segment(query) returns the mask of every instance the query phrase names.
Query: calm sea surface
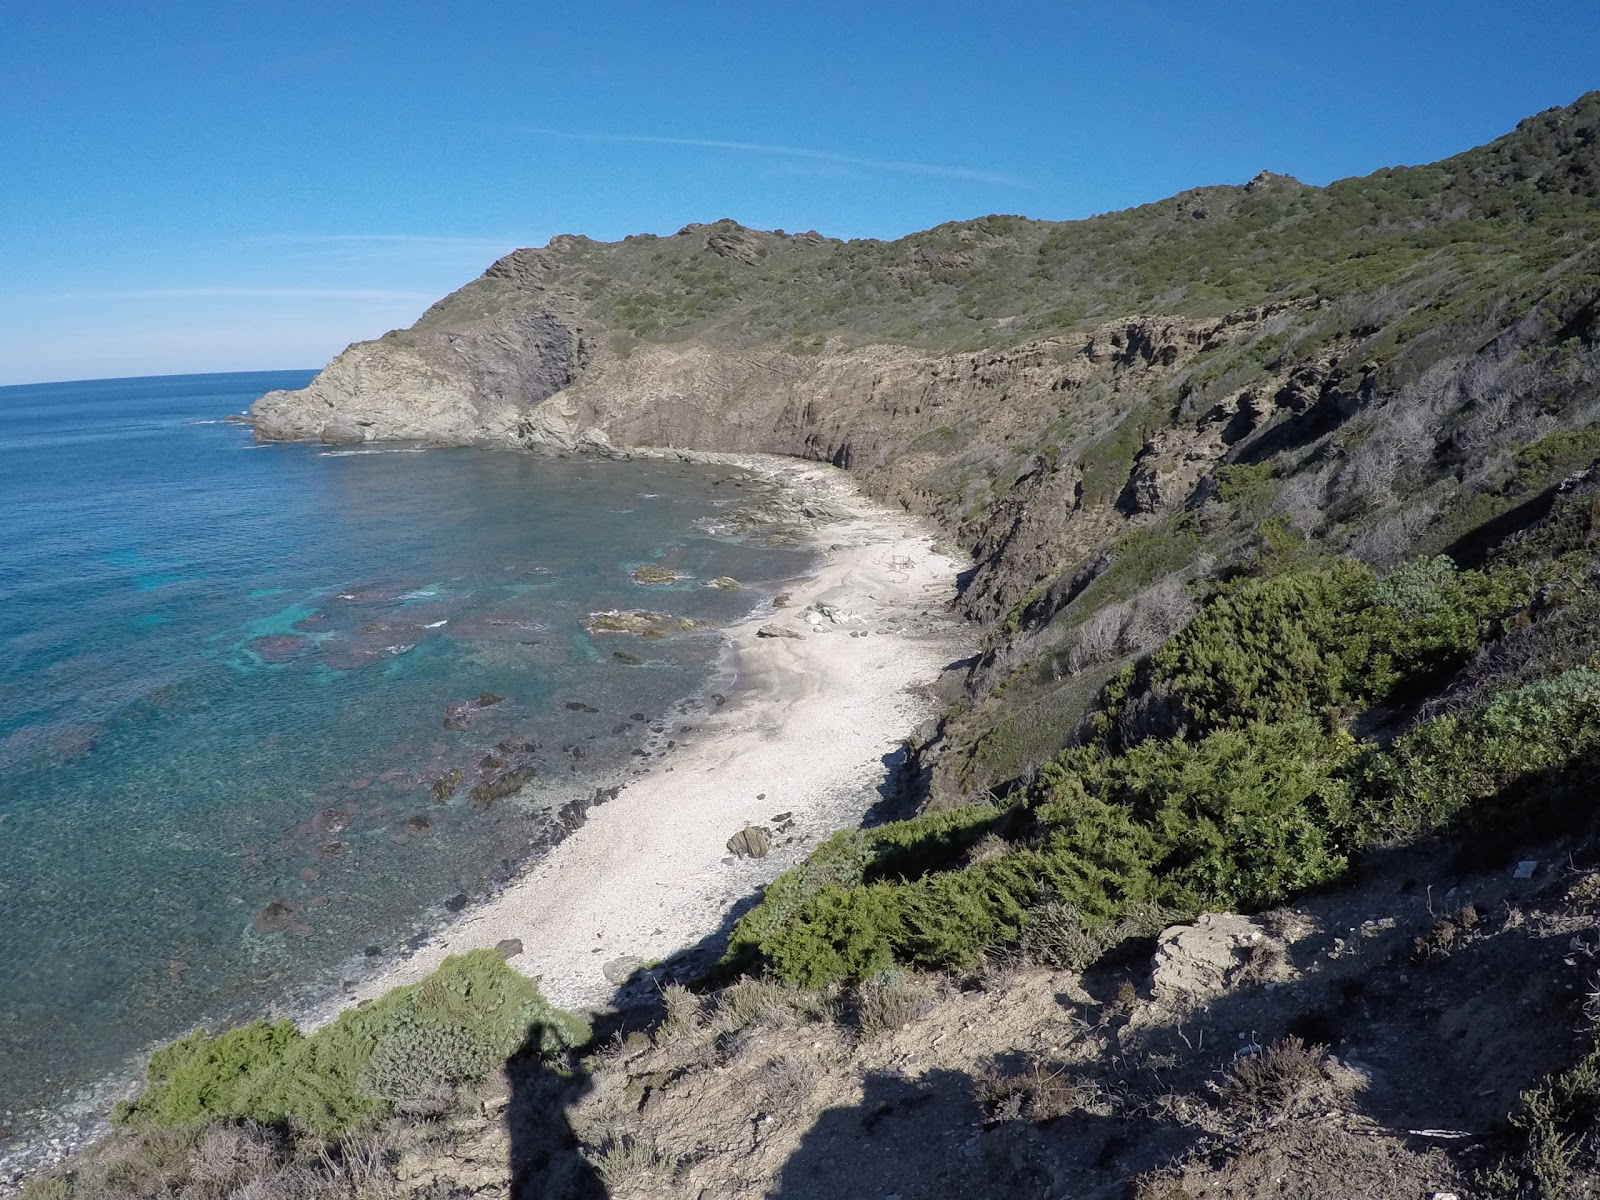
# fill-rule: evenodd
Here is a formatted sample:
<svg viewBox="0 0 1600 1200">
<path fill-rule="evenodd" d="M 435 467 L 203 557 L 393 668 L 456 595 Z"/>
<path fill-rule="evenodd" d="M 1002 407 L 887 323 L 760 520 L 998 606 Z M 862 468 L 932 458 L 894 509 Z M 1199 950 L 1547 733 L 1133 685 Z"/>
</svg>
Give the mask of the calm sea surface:
<svg viewBox="0 0 1600 1200">
<path fill-rule="evenodd" d="M 732 472 L 679 465 L 550 460 L 508 452 L 255 446 L 248 428 L 220 422 L 270 388 L 303 386 L 310 371 L 152 378 L 0 388 L 0 1141 L 26 1134 L 38 1111 L 125 1067 L 132 1054 L 201 1020 L 220 1021 L 309 997 L 397 949 L 465 895 L 485 892 L 557 835 L 559 805 L 645 762 L 642 755 L 695 722 L 697 699 L 718 686 L 719 642 L 713 633 L 653 640 L 587 634 L 582 617 L 609 608 L 653 608 L 724 624 L 747 613 L 768 585 L 802 570 L 803 555 L 717 535 L 716 519 L 742 496 Z M 665 589 L 632 582 L 639 564 L 669 565 L 689 578 Z M 724 574 L 753 586 L 739 593 L 704 586 Z"/>
</svg>

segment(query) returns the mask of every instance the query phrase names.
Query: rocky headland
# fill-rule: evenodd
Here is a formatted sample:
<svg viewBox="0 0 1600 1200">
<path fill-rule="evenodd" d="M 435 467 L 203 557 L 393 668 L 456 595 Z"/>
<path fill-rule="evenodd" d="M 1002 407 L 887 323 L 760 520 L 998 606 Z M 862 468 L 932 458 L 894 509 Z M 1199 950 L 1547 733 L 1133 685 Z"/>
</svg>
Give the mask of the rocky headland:
<svg viewBox="0 0 1600 1200">
<path fill-rule="evenodd" d="M 360 1180 L 344 1158 L 316 1178 L 360 1195 L 1005 1196 L 1569 1196 L 1600 1185 L 1600 1051 L 1593 975 L 1600 853 L 1591 797 L 1600 731 L 1600 92 L 1454 158 L 1312 188 L 1273 173 L 1074 223 L 987 216 L 884 242 L 749 230 L 730 220 L 607 244 L 570 236 L 509 254 L 405 329 L 347 349 L 306 390 L 265 395 L 253 409 L 260 439 L 396 440 L 612 455 L 778 455 L 848 472 L 867 496 L 934 523 L 971 569 L 830 488 L 812 506 L 831 563 L 730 636 L 765 697 L 729 708 L 647 782 L 628 787 L 503 903 L 464 917 L 393 983 L 457 949 L 498 945 L 564 1003 L 621 1005 L 583 1057 L 522 1056 L 461 1081 L 448 1117 L 363 1125 L 375 1164 Z M 214 1109 L 229 1163 L 228 1186 L 305 1170 L 259 1101 Z M 863 797 L 895 736 L 909 736 L 897 820 L 860 825 Z M 952 599 L 979 652 L 950 662 L 945 631 L 894 633 L 937 616 L 921 599 Z M 187 1167 L 147 1167 L 145 1196 L 209 1184 Z"/>
</svg>

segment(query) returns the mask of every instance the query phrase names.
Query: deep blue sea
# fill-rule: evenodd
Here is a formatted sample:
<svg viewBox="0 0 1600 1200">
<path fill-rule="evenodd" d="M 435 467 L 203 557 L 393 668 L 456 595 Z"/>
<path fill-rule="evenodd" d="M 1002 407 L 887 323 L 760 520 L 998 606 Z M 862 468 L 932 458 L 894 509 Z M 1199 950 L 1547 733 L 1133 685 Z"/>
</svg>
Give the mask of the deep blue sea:
<svg viewBox="0 0 1600 1200">
<path fill-rule="evenodd" d="M 398 949 L 462 898 L 490 890 L 558 835 L 555 806 L 638 769 L 725 679 L 715 632 L 651 640 L 586 632 L 589 612 L 647 607 L 723 624 L 746 615 L 766 589 L 804 568 L 803 554 L 718 535 L 716 522 L 745 486 L 733 471 L 676 464 L 560 460 L 486 450 L 255 445 L 248 427 L 221 422 L 271 388 L 303 386 L 311 371 L 113 380 L 0 388 L 0 1111 L 0 1143 L 25 1134 L 40 1110 L 119 1070 L 156 1039 L 310 998 Z M 534 774 L 521 793 L 473 799 L 472 788 L 511 766 Z M 687 578 L 667 588 L 634 584 L 630 570 L 648 562 L 674 567 Z M 750 585 L 741 593 L 705 586 L 724 574 Z"/>
</svg>

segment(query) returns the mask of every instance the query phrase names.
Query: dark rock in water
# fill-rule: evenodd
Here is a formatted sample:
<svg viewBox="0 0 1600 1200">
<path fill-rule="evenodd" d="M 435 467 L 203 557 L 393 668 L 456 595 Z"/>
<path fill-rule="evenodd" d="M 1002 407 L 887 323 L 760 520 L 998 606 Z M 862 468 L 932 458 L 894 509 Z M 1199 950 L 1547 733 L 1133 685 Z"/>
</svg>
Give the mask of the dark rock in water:
<svg viewBox="0 0 1600 1200">
<path fill-rule="evenodd" d="M 322 656 L 322 662 L 331 669 L 343 671 L 360 669 L 369 666 L 384 656 L 382 648 L 356 645 L 358 646 L 332 646 L 325 650 Z"/>
<path fill-rule="evenodd" d="M 507 760 L 496 753 L 491 753 L 484 756 L 478 763 L 479 769 L 484 771 L 501 769 L 507 766 Z"/>
<path fill-rule="evenodd" d="M 320 846 L 318 852 L 320 856 L 329 857 L 335 856 L 342 853 L 350 844 L 344 841 L 330 841 Z"/>
<path fill-rule="evenodd" d="M 571 711 L 595 714 L 599 712 L 599 709 L 584 702 L 576 700 L 565 702 L 564 707 Z"/>
<path fill-rule="evenodd" d="M 431 836 L 433 832 L 432 821 L 426 816 L 420 814 L 409 817 L 405 823 L 405 829 L 413 836 Z"/>
<path fill-rule="evenodd" d="M 643 565 L 633 569 L 632 578 L 635 583 L 647 585 L 668 585 L 676 583 L 680 578 L 679 573 L 675 570 L 652 565 Z"/>
<path fill-rule="evenodd" d="M 638 722 L 644 722 L 647 718 L 643 712 L 636 712 L 631 714 L 630 715 L 630 720 Z"/>
<path fill-rule="evenodd" d="M 639 665 L 642 661 L 636 656 L 624 651 L 613 651 L 613 658 L 627 665 Z"/>
<path fill-rule="evenodd" d="M 563 831 L 569 833 L 575 830 L 583 824 L 590 809 L 616 797 L 620 792 L 620 785 L 603 788 L 596 788 L 592 796 L 573 799 L 562 805 L 557 814 L 557 819 Z"/>
<path fill-rule="evenodd" d="M 476 714 L 486 709 L 502 703 L 505 698 L 493 692 L 486 692 L 472 700 L 454 702 L 446 707 L 443 724 L 446 729 L 459 730 L 467 728 Z"/>
<path fill-rule="evenodd" d="M 314 830 L 331 834 L 338 833 L 348 826 L 352 818 L 353 814 L 338 808 L 329 807 L 320 811 L 312 822 Z"/>
<path fill-rule="evenodd" d="M 264 661 L 274 663 L 284 663 L 292 660 L 310 646 L 310 638 L 298 635 L 277 635 L 254 638 L 248 644 L 248 648 Z"/>
<path fill-rule="evenodd" d="M 494 948 L 502 958 L 508 960 L 523 953 L 524 949 L 522 941 L 516 938 L 507 938 L 497 942 Z"/>
<path fill-rule="evenodd" d="M 444 906 L 449 912 L 457 913 L 463 910 L 470 902 L 468 895 L 463 892 L 453 896 L 446 901 Z"/>
<path fill-rule="evenodd" d="M 726 697 L 720 694 L 714 693 L 710 697 L 715 707 L 722 707 L 726 702 Z"/>
<path fill-rule="evenodd" d="M 744 591 L 744 585 L 736 579 L 728 576 L 720 576 L 710 581 L 709 586 L 726 591 Z"/>
<path fill-rule="evenodd" d="M 612 727 L 611 732 L 615 736 L 626 732 L 631 728 L 631 724 L 627 722 L 623 722 L 617 724 Z"/>
<path fill-rule="evenodd" d="M 364 953 L 366 957 L 377 957 L 382 954 L 382 950 L 380 946 L 374 945 L 370 945 L 365 948 Z"/>
<path fill-rule="evenodd" d="M 763 858 L 769 853 L 771 844 L 771 833 L 765 827 L 747 826 L 728 839 L 727 847 L 736 856 L 742 858 Z"/>
<path fill-rule="evenodd" d="M 252 920 L 252 926 L 258 933 L 267 934 L 282 932 L 294 924 L 299 914 L 299 908 L 288 900 L 276 899 L 266 905 Z"/>
<path fill-rule="evenodd" d="M 452 770 L 434 782 L 431 788 L 431 794 L 434 802 L 442 804 L 449 800 L 464 779 L 466 773 L 458 768 Z"/>
<path fill-rule="evenodd" d="M 475 785 L 469 793 L 469 805 L 475 809 L 482 810 L 513 794 L 536 776 L 532 767 L 524 767 L 503 774 Z"/>
<path fill-rule="evenodd" d="M 612 633 L 628 633 L 649 639 L 661 638 L 670 634 L 694 632 L 708 627 L 705 622 L 695 619 L 648 611 L 615 611 L 590 614 L 584 623 L 591 634 Z"/>
</svg>

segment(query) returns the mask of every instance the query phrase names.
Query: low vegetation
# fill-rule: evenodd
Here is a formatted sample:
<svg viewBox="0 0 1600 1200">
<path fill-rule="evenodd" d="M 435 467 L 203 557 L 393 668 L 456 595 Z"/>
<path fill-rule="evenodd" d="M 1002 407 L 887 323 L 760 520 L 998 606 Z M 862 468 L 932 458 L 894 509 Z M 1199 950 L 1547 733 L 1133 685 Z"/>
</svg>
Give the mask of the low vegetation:
<svg viewBox="0 0 1600 1200">
<path fill-rule="evenodd" d="M 259 1021 L 214 1035 L 199 1030 L 152 1054 L 145 1091 L 114 1114 L 119 1123 L 138 1126 L 192 1127 L 222 1120 L 243 1120 L 265 1125 L 289 1124 L 323 1135 L 336 1135 L 371 1126 L 392 1112 L 427 1117 L 448 1111 L 459 1087 L 479 1080 L 516 1054 L 553 1055 L 588 1041 L 587 1023 L 547 1004 L 536 984 L 509 968 L 494 950 L 481 950 L 450 958 L 422 982 L 393 990 L 373 1003 L 347 1010 L 331 1023 L 306 1036 L 289 1021 Z"/>
</svg>

